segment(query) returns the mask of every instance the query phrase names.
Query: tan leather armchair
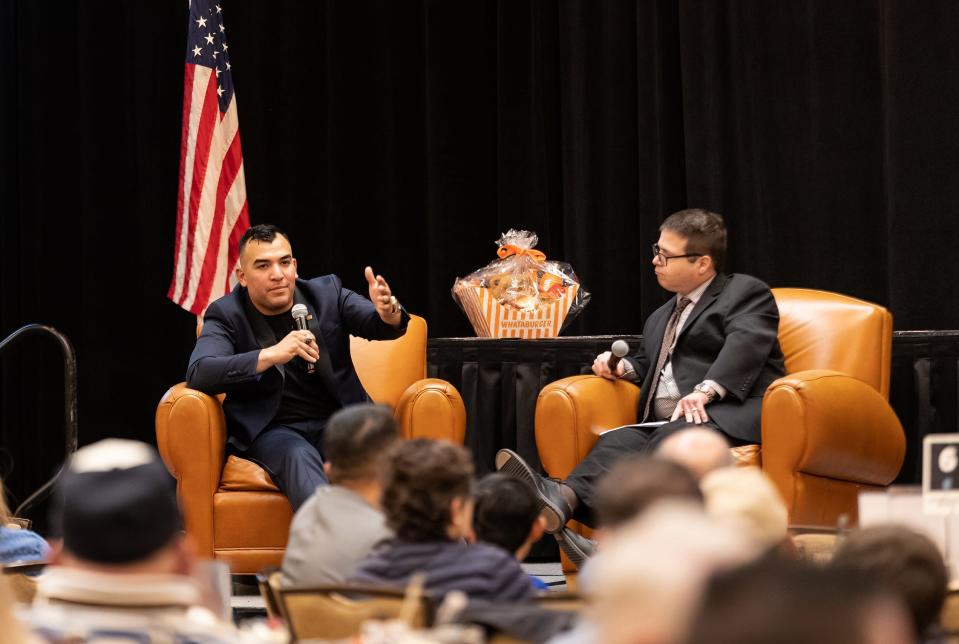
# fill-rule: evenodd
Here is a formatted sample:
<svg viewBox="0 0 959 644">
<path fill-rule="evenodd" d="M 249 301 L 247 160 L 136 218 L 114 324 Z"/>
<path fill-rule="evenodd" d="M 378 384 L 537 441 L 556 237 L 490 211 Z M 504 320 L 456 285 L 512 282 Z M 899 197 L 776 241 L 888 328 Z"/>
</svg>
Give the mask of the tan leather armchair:
<svg viewBox="0 0 959 644">
<path fill-rule="evenodd" d="M 892 316 L 884 307 L 838 294 L 813 290 L 784 288 L 772 290 L 780 310 L 779 340 L 785 357 L 787 376 L 777 380 L 766 390 L 762 412 L 762 444 L 732 450 L 741 464 L 760 464 L 784 497 L 792 524 L 833 525 L 842 513 L 856 522 L 858 490 L 888 486 L 899 472 L 904 457 L 905 437 L 901 424 L 888 403 L 891 356 Z M 544 387 L 538 398 L 535 415 L 536 440 L 542 464 L 551 476 L 565 478 L 588 453 L 596 441 L 598 431 L 636 422 L 639 388 L 631 383 L 581 375 L 562 379 Z"/>
<path fill-rule="evenodd" d="M 226 427 L 220 399 L 189 388 L 180 382 L 165 393 L 156 411 L 157 444 L 162 458 L 177 481 L 177 489 L 187 531 L 195 542 L 200 556 L 228 561 L 234 574 L 252 574 L 268 565 L 281 565 L 292 517 L 291 506 L 264 470 L 252 462 L 232 456 L 225 458 Z M 462 445 L 465 432 L 465 407 L 458 391 L 446 381 L 426 378 L 427 325 L 424 319 L 412 315 L 406 334 L 397 340 L 372 342 L 352 337 L 351 354 L 360 379 L 373 401 L 393 407 L 403 437 L 446 439 Z"/>
</svg>

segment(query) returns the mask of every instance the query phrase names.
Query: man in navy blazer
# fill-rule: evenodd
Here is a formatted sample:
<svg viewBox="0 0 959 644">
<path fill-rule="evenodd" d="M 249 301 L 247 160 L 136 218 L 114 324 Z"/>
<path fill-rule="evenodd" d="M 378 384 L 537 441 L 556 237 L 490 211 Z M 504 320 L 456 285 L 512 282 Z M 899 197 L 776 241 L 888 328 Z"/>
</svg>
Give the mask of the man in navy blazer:
<svg viewBox="0 0 959 644">
<path fill-rule="evenodd" d="M 617 460 L 631 453 L 652 451 L 665 437 L 694 423 L 717 431 L 733 446 L 760 442 L 761 402 L 767 386 L 785 373 L 783 356 L 778 341 L 779 310 L 768 286 L 750 275 L 721 273 L 726 251 L 726 227 L 720 215 L 697 208 L 673 213 L 661 224 L 659 241 L 653 247 L 653 265 L 660 286 L 676 295 L 651 315 L 644 325 L 642 348 L 609 369 L 610 352 L 598 355 L 592 367 L 595 374 L 608 379 L 626 378 L 642 385 L 637 415 L 640 422 L 659 422 L 653 426 L 631 426 L 603 434 L 591 451 L 562 483 L 540 477 L 515 453 L 503 449 L 497 456 L 497 467 L 533 484 L 540 494 L 548 532 L 553 532 L 573 561 L 584 558 L 584 542 L 563 526 L 571 517 L 593 526 L 596 484 Z"/>
<path fill-rule="evenodd" d="M 327 419 L 343 406 L 370 401 L 354 369 L 349 350 L 350 334 L 373 340 L 391 340 L 404 334 L 409 317 L 397 303 L 385 279 L 366 267 L 369 299 L 343 287 L 337 275 L 327 275 L 308 280 L 298 279 L 289 237 L 273 225 L 256 225 L 245 232 L 239 243 L 240 266 L 236 269 L 237 285 L 231 293 L 211 303 L 204 315 L 203 328 L 191 356 L 186 377 L 188 386 L 212 394 L 226 393 L 223 405 L 227 426 L 229 451 L 263 466 L 296 510 L 326 480 L 319 446 Z M 294 304 L 304 304 L 308 309 L 307 330 L 297 330 L 291 312 Z"/>
</svg>

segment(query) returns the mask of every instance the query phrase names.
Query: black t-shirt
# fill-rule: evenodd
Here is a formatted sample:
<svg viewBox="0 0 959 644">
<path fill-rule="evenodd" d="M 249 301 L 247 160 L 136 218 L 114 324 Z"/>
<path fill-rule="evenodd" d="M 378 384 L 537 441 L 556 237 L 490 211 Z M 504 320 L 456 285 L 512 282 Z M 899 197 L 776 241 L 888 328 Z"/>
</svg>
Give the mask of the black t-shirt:
<svg viewBox="0 0 959 644">
<path fill-rule="evenodd" d="M 301 358 L 297 357 L 284 365 L 285 373 L 284 387 L 280 405 L 273 421 L 278 422 L 311 419 L 328 419 L 340 406 L 337 400 L 326 387 L 318 372 L 308 373 L 306 369 L 306 362 Z M 257 313 L 263 317 L 273 332 L 277 343 L 279 342 L 295 328 L 293 317 L 289 312 L 271 316 Z"/>
</svg>

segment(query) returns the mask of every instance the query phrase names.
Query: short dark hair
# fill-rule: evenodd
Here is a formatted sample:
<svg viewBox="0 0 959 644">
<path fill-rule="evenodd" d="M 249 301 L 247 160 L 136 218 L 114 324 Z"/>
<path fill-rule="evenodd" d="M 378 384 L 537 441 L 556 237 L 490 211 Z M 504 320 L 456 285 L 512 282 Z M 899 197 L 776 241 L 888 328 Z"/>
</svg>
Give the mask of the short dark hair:
<svg viewBox="0 0 959 644">
<path fill-rule="evenodd" d="M 885 602 L 898 600 L 884 589 L 859 583 L 828 568 L 820 568 L 810 563 L 772 556 L 766 556 L 744 566 L 715 573 L 705 587 L 697 614 L 692 619 L 687 644 L 767 644 L 772 641 L 793 644 L 818 644 L 822 642 L 863 643 L 871 640 L 866 635 L 871 614 L 878 608 L 885 608 Z"/>
<path fill-rule="evenodd" d="M 687 239 L 685 254 L 709 255 L 717 271 L 722 271 L 725 264 L 727 240 L 727 231 L 722 215 L 703 209 L 696 208 L 679 211 L 666 218 L 660 226 L 659 231 L 669 230 Z"/>
<path fill-rule="evenodd" d="M 703 496 L 695 476 L 686 468 L 674 462 L 643 455 L 631 455 L 618 461 L 613 467 L 599 482 L 597 494 L 597 507 L 599 523 L 603 527 L 617 527 L 638 516 L 657 501 L 668 498 L 688 499 L 699 504 L 703 504 Z"/>
<path fill-rule="evenodd" d="M 323 453 L 330 466 L 330 482 L 337 483 L 352 480 L 374 479 L 382 473 L 388 451 L 399 438 L 398 427 L 390 409 L 382 405 L 357 404 L 340 409 L 330 419 L 323 434 Z"/>
<path fill-rule="evenodd" d="M 271 224 L 260 224 L 249 227 L 244 233 L 240 239 L 238 246 L 238 251 L 241 256 L 247 243 L 252 240 L 257 242 L 272 243 L 277 235 L 282 235 L 292 246 L 292 242 L 288 234 L 276 226 Z"/>
<path fill-rule="evenodd" d="M 474 468 L 470 454 L 463 448 L 447 441 L 424 439 L 400 441 L 392 453 L 392 461 L 384 488 L 382 502 L 388 525 L 400 540 L 412 542 L 427 542 L 448 540 L 447 531 L 451 521 L 450 503 L 455 499 L 471 496 Z"/>
<path fill-rule="evenodd" d="M 933 542 L 924 535 L 901 525 L 882 525 L 851 532 L 834 555 L 831 565 L 842 573 L 858 580 L 862 583 L 882 586 L 901 596 L 909 610 L 917 638 L 924 639 L 931 626 L 938 623 L 947 592 L 948 574 L 941 554 Z"/>
<path fill-rule="evenodd" d="M 487 475 L 478 482 L 473 517 L 473 526 L 477 540 L 498 546 L 512 553 L 516 552 L 526 541 L 532 528 L 540 513 L 537 497 L 526 483 L 498 472 Z"/>
</svg>

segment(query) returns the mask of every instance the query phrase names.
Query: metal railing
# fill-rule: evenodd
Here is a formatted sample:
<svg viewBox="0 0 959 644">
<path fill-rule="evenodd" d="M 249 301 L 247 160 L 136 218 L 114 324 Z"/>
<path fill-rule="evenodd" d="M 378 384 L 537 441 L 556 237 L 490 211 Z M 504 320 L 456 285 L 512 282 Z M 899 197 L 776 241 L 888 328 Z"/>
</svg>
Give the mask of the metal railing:
<svg viewBox="0 0 959 644">
<path fill-rule="evenodd" d="M 71 343 L 65 335 L 50 326 L 38 324 L 28 324 L 16 330 L 0 342 L 0 355 L 18 339 L 31 335 L 44 335 L 52 337 L 57 341 L 63 354 L 64 370 L 64 422 L 65 458 L 76 452 L 78 442 L 76 353 Z M 63 470 L 63 465 L 60 470 L 16 508 L 14 514 L 18 516 L 48 496 Z"/>
</svg>

